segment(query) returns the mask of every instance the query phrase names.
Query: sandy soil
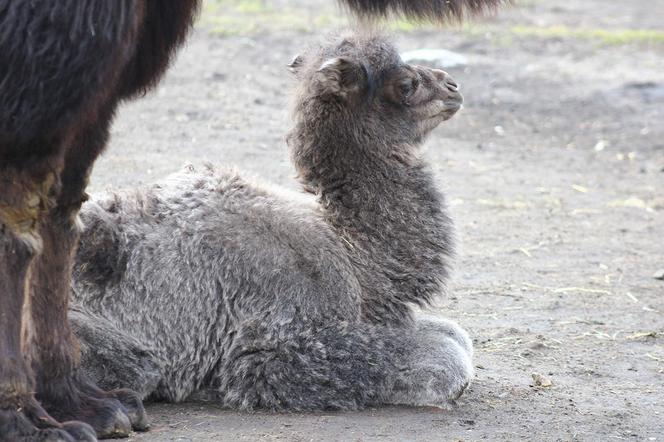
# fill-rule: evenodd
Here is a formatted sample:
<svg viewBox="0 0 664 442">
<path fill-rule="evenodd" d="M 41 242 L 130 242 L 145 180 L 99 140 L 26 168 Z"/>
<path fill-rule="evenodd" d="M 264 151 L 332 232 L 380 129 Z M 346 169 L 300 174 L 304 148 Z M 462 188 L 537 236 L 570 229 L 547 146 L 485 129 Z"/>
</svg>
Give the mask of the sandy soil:
<svg viewBox="0 0 664 442">
<path fill-rule="evenodd" d="M 458 230 L 461 246 L 451 293 L 433 309 L 469 328 L 476 345 L 477 379 L 454 411 L 390 407 L 360 412 L 280 415 L 237 413 L 206 404 L 149 404 L 153 431 L 132 437 L 137 441 L 337 440 L 341 441 L 462 440 L 664 440 L 664 281 L 653 278 L 664 262 L 664 0 L 608 2 L 601 0 L 560 1 L 557 6 L 530 0 L 493 18 L 461 28 L 411 30 L 404 22 L 392 26 L 403 51 L 426 47 L 453 49 L 469 58 L 468 66 L 450 69 L 466 96 L 466 109 L 436 132 L 427 144 L 427 156 L 439 172 Z M 301 48 L 316 40 L 321 31 L 344 23 L 329 0 L 259 1 L 220 0 L 208 4 L 198 29 L 158 91 L 120 110 L 110 148 L 95 168 L 92 190 L 150 181 L 180 168 L 184 162 L 233 164 L 262 178 L 294 187 L 283 139 L 289 125 L 287 107 L 291 79 L 284 66 Z M 543 374 L 553 384 L 547 387 L 534 386 L 533 373 Z"/>
</svg>

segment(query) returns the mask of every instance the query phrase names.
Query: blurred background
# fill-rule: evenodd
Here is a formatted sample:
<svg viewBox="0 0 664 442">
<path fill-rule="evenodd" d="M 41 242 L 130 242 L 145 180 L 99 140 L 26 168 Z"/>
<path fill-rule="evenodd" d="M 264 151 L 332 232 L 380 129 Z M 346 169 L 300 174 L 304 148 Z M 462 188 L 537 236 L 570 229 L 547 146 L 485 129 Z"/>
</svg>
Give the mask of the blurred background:
<svg viewBox="0 0 664 442">
<path fill-rule="evenodd" d="M 240 414 L 202 404 L 150 405 L 154 430 L 134 440 L 532 440 L 662 440 L 664 433 L 664 136 L 664 1 L 524 0 L 491 16 L 443 28 L 394 20 L 384 24 L 408 60 L 448 70 L 459 83 L 466 100 L 464 110 L 434 132 L 423 153 L 439 176 L 459 232 L 459 257 L 450 292 L 433 310 L 469 328 L 476 344 L 477 380 L 453 411 L 393 407 L 356 413 L 303 415 Z M 290 126 L 288 109 L 293 80 L 285 66 L 294 56 L 329 32 L 353 25 L 332 0 L 207 0 L 193 36 L 158 89 L 120 109 L 108 151 L 96 165 L 92 181 L 92 192 L 153 182 L 189 163 L 210 161 L 283 186 L 297 189 L 283 139 Z"/>
</svg>

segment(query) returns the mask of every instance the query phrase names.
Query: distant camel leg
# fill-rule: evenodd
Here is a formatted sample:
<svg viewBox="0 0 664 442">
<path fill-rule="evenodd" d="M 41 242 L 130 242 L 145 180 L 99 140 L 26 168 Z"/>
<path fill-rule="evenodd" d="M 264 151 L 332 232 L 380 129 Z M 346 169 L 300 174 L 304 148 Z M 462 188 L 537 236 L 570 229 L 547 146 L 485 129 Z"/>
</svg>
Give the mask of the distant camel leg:
<svg viewBox="0 0 664 442">
<path fill-rule="evenodd" d="M 56 199 L 55 207 L 50 211 L 40 230 L 43 241 L 43 253 L 35 260 L 34 271 L 31 281 L 31 305 L 34 328 L 32 339 L 32 357 L 37 386 L 37 398 L 59 420 L 82 420 L 91 424 L 100 437 L 126 435 L 132 430 L 146 430 L 148 426 L 144 409 L 139 398 L 131 390 L 102 391 L 80 371 L 80 351 L 67 319 L 72 263 L 79 236 L 77 217 L 81 205 L 86 198 L 85 189 L 93 163 L 105 146 L 115 103 L 110 103 L 100 109 L 97 119 L 79 132 L 66 152 L 63 171 L 60 176 L 61 187 Z"/>
</svg>

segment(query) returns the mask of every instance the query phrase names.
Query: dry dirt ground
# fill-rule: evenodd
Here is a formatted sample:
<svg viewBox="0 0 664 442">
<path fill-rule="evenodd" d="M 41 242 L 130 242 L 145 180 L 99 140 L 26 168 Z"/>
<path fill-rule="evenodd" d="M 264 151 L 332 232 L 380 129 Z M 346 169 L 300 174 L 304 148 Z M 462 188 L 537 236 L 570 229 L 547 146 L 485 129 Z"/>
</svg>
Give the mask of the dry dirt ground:
<svg viewBox="0 0 664 442">
<path fill-rule="evenodd" d="M 341 441 L 480 440 L 664 440 L 664 282 L 653 275 L 664 267 L 664 0 L 561 0 L 556 3 L 528 0 L 491 18 L 462 27 L 415 29 L 403 21 L 390 25 L 401 49 L 444 48 L 466 55 L 469 64 L 449 70 L 461 84 L 467 106 L 456 118 L 439 128 L 426 145 L 426 153 L 446 190 L 461 243 L 451 292 L 434 310 L 457 320 L 471 332 L 476 346 L 477 379 L 453 411 L 391 407 L 348 413 L 281 414 L 237 413 L 206 404 L 152 404 L 147 407 L 153 422 L 152 432 L 132 436 L 137 441 L 337 440 Z M 158 90 L 120 110 L 110 148 L 94 171 L 92 190 L 146 183 L 180 168 L 183 163 L 210 161 L 237 167 L 283 185 L 295 187 L 283 140 L 289 125 L 287 109 L 291 79 L 284 64 L 323 32 L 345 23 L 331 1 L 210 0 L 191 40 Z M 536 386 L 532 374 L 543 374 L 551 386 Z"/>
</svg>

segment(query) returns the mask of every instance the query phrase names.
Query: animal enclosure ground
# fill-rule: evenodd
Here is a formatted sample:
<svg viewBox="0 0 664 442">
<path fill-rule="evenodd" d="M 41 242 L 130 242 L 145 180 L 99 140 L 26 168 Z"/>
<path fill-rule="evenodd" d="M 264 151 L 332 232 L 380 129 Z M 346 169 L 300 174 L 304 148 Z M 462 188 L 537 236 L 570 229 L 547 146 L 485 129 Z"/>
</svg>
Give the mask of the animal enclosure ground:
<svg viewBox="0 0 664 442">
<path fill-rule="evenodd" d="M 530 0 L 487 20 L 460 28 L 414 30 L 404 22 L 393 25 L 401 49 L 445 48 L 467 56 L 467 65 L 450 69 L 466 98 L 465 109 L 434 132 L 424 152 L 439 176 L 459 232 L 459 256 L 449 294 L 434 310 L 466 327 L 475 339 L 477 379 L 453 411 L 391 407 L 356 412 L 278 415 L 237 413 L 206 404 L 148 405 L 153 431 L 132 436 L 135 441 L 341 440 L 365 441 L 438 440 L 664 440 L 664 282 L 653 277 L 664 263 L 664 0 L 617 2 L 590 0 L 547 2 Z M 208 1 L 199 27 L 158 91 L 120 110 L 109 150 L 95 168 L 92 190 L 146 183 L 180 168 L 184 162 L 233 165 L 265 180 L 296 188 L 283 139 L 289 125 L 287 107 L 291 80 L 284 65 L 323 30 L 344 24 L 330 0 L 258 1 Z"/>
</svg>

